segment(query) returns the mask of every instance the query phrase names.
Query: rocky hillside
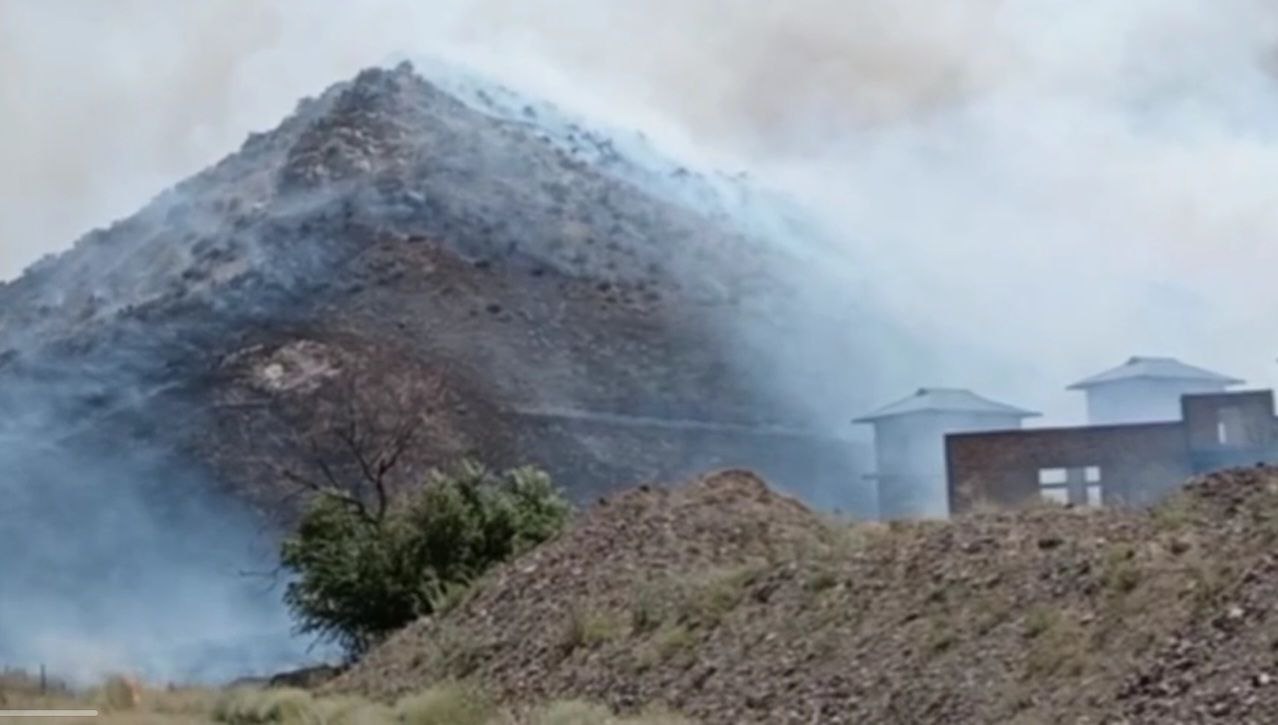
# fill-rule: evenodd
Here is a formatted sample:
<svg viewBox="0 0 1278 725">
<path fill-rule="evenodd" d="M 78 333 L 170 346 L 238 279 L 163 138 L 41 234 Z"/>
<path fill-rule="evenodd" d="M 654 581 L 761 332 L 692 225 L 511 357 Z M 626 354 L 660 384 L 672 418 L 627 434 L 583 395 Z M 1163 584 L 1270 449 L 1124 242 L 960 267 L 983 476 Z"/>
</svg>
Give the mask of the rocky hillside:
<svg viewBox="0 0 1278 725">
<path fill-rule="evenodd" d="M 850 526 L 830 521 L 775 493 L 750 474 L 725 471 L 677 489 L 636 489 L 599 503 L 565 536 L 485 578 L 454 610 L 412 626 L 327 687 L 388 698 L 449 678 L 471 678 L 513 702 L 569 697 L 604 701 L 622 712 L 659 701 L 707 723 L 1265 723 L 1278 711 L 1278 662 L 1274 632 L 1278 586 L 1278 469 L 1254 469 L 1217 474 L 1192 482 L 1185 494 L 1147 512 L 1050 508 L 972 515 L 953 522 Z"/>
<path fill-rule="evenodd" d="M 868 459 L 845 439 L 848 412 L 868 406 L 874 387 L 846 384 L 892 343 L 891 331 L 864 305 L 854 314 L 813 302 L 820 275 L 794 273 L 801 232 L 742 180 L 704 174 L 662 159 L 636 137 L 624 141 L 593 132 L 545 105 L 471 81 L 433 84 L 406 66 L 369 70 L 302 103 L 276 129 L 254 135 L 225 160 L 164 192 L 136 214 L 85 236 L 64 254 L 42 260 L 0 291 L 0 546 L 11 553 L 1 585 L 0 660 L 68 668 L 85 665 L 67 653 L 81 647 L 174 678 L 236 676 L 301 663 L 303 643 L 290 640 L 277 593 L 242 574 L 272 569 L 273 536 L 296 512 L 309 484 L 362 482 L 362 453 L 395 442 L 411 422 L 413 438 L 388 474 L 390 487 L 418 483 L 422 470 L 471 454 L 495 466 L 541 464 L 580 502 L 646 480 L 668 480 L 721 466 L 748 465 L 815 502 L 873 514 L 874 499 L 858 474 Z M 835 394 L 855 387 L 867 398 L 859 405 Z"/>
<path fill-rule="evenodd" d="M 53 420 L 35 421 L 59 438 L 85 432 L 110 444 L 155 442 L 267 507 L 272 478 L 252 462 L 286 453 L 276 443 L 300 436 L 314 413 L 315 393 L 339 383 L 382 392 L 433 380 L 431 445 L 419 448 L 421 466 L 474 452 L 495 463 L 534 462 L 547 466 L 580 498 L 614 487 L 731 463 L 758 466 L 783 482 L 810 481 L 812 491 L 846 489 L 843 504 L 870 514 L 873 504 L 842 483 L 855 479 L 855 451 L 777 391 L 764 349 L 777 350 L 811 318 L 779 272 L 793 261 L 732 221 L 725 180 L 627 159 L 611 142 L 529 105 L 513 112 L 511 99 L 483 94 L 467 103 L 403 67 L 371 70 L 304 102 L 276 130 L 251 137 L 235 155 L 164 193 L 138 214 L 85 237 L 67 254 L 45 260 L 0 290 L 0 401 L 31 408 L 33 396 L 57 398 Z"/>
</svg>

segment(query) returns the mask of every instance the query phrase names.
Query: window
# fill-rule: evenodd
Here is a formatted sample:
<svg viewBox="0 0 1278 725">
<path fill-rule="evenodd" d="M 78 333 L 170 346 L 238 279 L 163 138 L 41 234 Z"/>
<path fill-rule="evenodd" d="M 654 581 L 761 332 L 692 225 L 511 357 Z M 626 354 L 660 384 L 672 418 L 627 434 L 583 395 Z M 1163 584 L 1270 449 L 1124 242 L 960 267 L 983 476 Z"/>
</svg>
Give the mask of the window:
<svg viewBox="0 0 1278 725">
<path fill-rule="evenodd" d="M 1050 469 L 1040 469 L 1039 474 L 1039 482 L 1041 486 L 1064 485 L 1068 482 L 1069 470 L 1064 468 L 1052 468 Z"/>
<path fill-rule="evenodd" d="M 1098 507 L 1102 505 L 1103 501 L 1101 485 L 1096 484 L 1094 485 L 1088 485 L 1086 491 L 1087 505 L 1091 507 Z"/>
<path fill-rule="evenodd" d="M 1067 505 L 1070 501 L 1068 485 L 1069 479 L 1069 470 L 1064 468 L 1052 468 L 1048 469 L 1039 469 L 1038 476 L 1042 500 L 1062 505 Z"/>
<path fill-rule="evenodd" d="M 1244 444 L 1244 425 L 1242 411 L 1239 407 L 1221 407 L 1217 412 L 1217 443 L 1223 446 L 1238 446 Z"/>
<path fill-rule="evenodd" d="M 1095 465 L 1069 468 L 1045 468 L 1038 471 L 1040 495 L 1043 500 L 1061 504 L 1071 504 L 1081 506 L 1098 507 L 1103 504 L 1104 498 L 1102 483 L 1102 468 Z"/>
</svg>

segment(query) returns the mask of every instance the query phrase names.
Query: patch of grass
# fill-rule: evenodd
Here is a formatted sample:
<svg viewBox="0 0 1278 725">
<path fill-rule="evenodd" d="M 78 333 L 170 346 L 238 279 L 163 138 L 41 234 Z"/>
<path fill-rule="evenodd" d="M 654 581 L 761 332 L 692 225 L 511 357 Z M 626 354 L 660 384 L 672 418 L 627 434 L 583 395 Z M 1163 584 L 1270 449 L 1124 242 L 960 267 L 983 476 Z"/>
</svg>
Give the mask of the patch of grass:
<svg viewBox="0 0 1278 725">
<path fill-rule="evenodd" d="M 889 528 L 886 524 L 879 522 L 865 521 L 851 523 L 831 522 L 824 530 L 824 540 L 828 543 L 829 555 L 837 561 L 851 554 L 865 550 L 888 538 Z"/>
<path fill-rule="evenodd" d="M 437 615 L 447 614 L 461 605 L 476 589 L 475 583 L 467 583 L 455 582 L 444 584 L 431 599 L 433 610 Z"/>
<path fill-rule="evenodd" d="M 439 676 L 454 679 L 464 679 L 470 677 L 482 663 L 483 647 L 470 636 L 454 625 L 440 622 L 435 628 L 429 640 L 427 657 L 429 670 Z"/>
<path fill-rule="evenodd" d="M 687 627 L 681 624 L 666 624 L 655 633 L 646 647 L 642 649 L 639 655 L 639 664 L 642 669 L 647 669 L 689 654 L 695 649 L 697 639 Z"/>
<path fill-rule="evenodd" d="M 644 710 L 641 714 L 618 721 L 616 725 L 696 725 L 695 721 L 678 714 L 662 706 L 652 706 Z"/>
<path fill-rule="evenodd" d="M 626 624 L 623 618 L 613 613 L 584 610 L 575 610 L 569 613 L 560 644 L 562 653 L 566 656 L 581 648 L 592 649 L 608 642 L 623 638 L 626 634 Z"/>
<path fill-rule="evenodd" d="M 834 588 L 839 585 L 839 578 L 835 572 L 828 569 L 822 568 L 812 574 L 804 583 L 805 590 L 811 593 L 818 594 Z"/>
<path fill-rule="evenodd" d="M 160 690 L 142 690 L 140 709 L 163 715 L 175 716 L 180 715 L 204 715 L 211 711 L 219 696 L 218 692 L 211 689 L 196 687 L 171 687 Z"/>
<path fill-rule="evenodd" d="M 444 683 L 433 687 L 421 693 L 401 700 L 394 708 L 399 722 L 405 725 L 485 725 L 496 713 L 496 709 L 488 698 L 475 688 L 459 683 Z"/>
<path fill-rule="evenodd" d="M 694 725 L 693 721 L 660 707 L 651 708 L 638 715 L 629 717 L 617 717 L 607 707 L 583 701 L 573 700 L 556 702 L 539 708 L 532 715 L 528 725 Z"/>
<path fill-rule="evenodd" d="M 1278 539 L 1278 485 L 1271 482 L 1255 497 L 1249 508 L 1251 515 L 1256 527 L 1270 543 Z"/>
<path fill-rule="evenodd" d="M 170 687 L 163 689 L 150 689 L 136 685 L 129 688 L 129 709 L 104 713 L 93 721 L 105 725 L 289 725 L 522 725 L 694 725 L 692 721 L 662 709 L 649 709 L 639 716 L 618 717 L 605 707 L 580 701 L 556 702 L 528 711 L 530 719 L 515 718 L 515 711 L 502 710 L 480 690 L 463 682 L 451 681 L 406 697 L 393 707 L 352 696 L 317 697 L 303 690 L 244 687 L 227 690 Z M 7 671 L 0 674 L 0 692 L 6 693 L 6 707 L 77 709 L 103 706 L 110 680 L 88 690 L 76 690 L 50 680 L 42 690 L 38 678 Z M 65 721 L 53 719 L 45 721 L 55 725 Z"/>
<path fill-rule="evenodd" d="M 1028 642 L 1025 674 L 1030 680 L 1062 674 L 1076 677 L 1081 675 L 1086 666 L 1086 659 L 1089 639 L 1088 634 L 1079 622 L 1062 611 L 1046 607 L 1038 607 L 1027 613 L 1024 625 L 1024 632 Z"/>
<path fill-rule="evenodd" d="M 1142 577 L 1135 550 L 1128 544 L 1113 546 L 1106 554 L 1103 565 L 1101 581 L 1104 587 L 1111 592 L 1120 595 L 1129 594 L 1139 586 Z"/>
<path fill-rule="evenodd" d="M 679 620 L 710 628 L 719 625 L 725 617 L 733 611 L 744 598 L 748 587 L 759 573 L 759 568 L 744 566 L 712 573 L 704 579 L 704 583 L 693 587 L 681 604 Z"/>
<path fill-rule="evenodd" d="M 581 701 L 574 700 L 556 702 L 539 708 L 533 713 L 529 725 L 604 725 L 614 721 L 613 714 L 608 708 L 598 705 Z"/>
<path fill-rule="evenodd" d="M 629 615 L 631 632 L 638 635 L 650 633 L 672 622 L 694 626 L 715 627 L 742 602 L 750 586 L 764 570 L 763 564 L 718 569 L 666 579 L 645 581 L 636 586 L 632 595 Z"/>
<path fill-rule="evenodd" d="M 319 700 L 319 708 L 325 725 L 390 725 L 396 722 L 396 714 L 393 708 L 377 703 L 372 703 L 353 696 L 339 696 Z"/>
<path fill-rule="evenodd" d="M 244 689 L 227 692 L 215 705 L 211 714 L 214 721 L 231 725 L 265 725 L 269 724 L 294 725 L 304 725 L 321 722 L 321 717 L 317 704 L 309 692 L 294 689 L 281 688 L 279 689 L 251 690 Z"/>
<path fill-rule="evenodd" d="M 690 651 L 695 647 L 696 639 L 686 627 L 675 625 L 662 629 L 654 639 L 659 654 L 666 659 L 676 654 Z"/>
<path fill-rule="evenodd" d="M 1046 607 L 1035 607 L 1027 612 L 1024 623 L 1023 634 L 1028 639 L 1035 639 L 1047 632 L 1055 625 L 1060 615 L 1059 611 Z"/>
<path fill-rule="evenodd" d="M 1165 500 L 1152 510 L 1151 515 L 1155 528 L 1162 533 L 1171 533 L 1183 531 L 1196 523 L 1199 518 L 1194 507 L 1194 500 L 1190 494 L 1179 493 Z"/>
<path fill-rule="evenodd" d="M 631 630 L 635 634 L 646 634 L 654 631 L 663 624 L 670 615 L 671 603 L 676 593 L 671 581 L 645 581 L 635 586 L 631 596 L 630 619 Z"/>
<path fill-rule="evenodd" d="M 1187 566 L 1185 571 L 1188 577 L 1188 591 L 1191 603 L 1196 611 L 1200 612 L 1217 609 L 1226 591 L 1233 580 L 1233 570 L 1226 565 L 1196 557 Z"/>
</svg>

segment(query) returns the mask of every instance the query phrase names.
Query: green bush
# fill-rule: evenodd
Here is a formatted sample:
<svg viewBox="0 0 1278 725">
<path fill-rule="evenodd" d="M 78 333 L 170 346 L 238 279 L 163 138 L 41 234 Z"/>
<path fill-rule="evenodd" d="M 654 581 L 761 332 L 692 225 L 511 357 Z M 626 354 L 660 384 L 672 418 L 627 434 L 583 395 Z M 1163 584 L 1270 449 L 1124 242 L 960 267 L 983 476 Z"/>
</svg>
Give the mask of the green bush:
<svg viewBox="0 0 1278 725">
<path fill-rule="evenodd" d="M 281 564 L 292 577 L 284 597 L 301 633 L 313 633 L 342 646 L 350 657 L 358 657 L 389 634 L 440 607 L 459 590 L 494 565 L 519 554 L 557 534 L 567 522 L 572 508 L 544 473 L 527 467 L 498 474 L 474 463 L 466 463 L 449 472 L 433 472 L 419 490 L 375 516 L 342 494 L 318 495 L 312 501 L 294 534 L 281 545 Z"/>
</svg>

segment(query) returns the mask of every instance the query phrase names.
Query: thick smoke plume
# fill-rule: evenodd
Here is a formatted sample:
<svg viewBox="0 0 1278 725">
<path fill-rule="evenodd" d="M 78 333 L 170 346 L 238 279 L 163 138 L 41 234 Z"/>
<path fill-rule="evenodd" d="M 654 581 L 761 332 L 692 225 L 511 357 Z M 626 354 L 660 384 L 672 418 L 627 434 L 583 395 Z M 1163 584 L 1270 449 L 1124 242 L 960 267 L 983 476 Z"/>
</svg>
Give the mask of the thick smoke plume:
<svg viewBox="0 0 1278 725">
<path fill-rule="evenodd" d="M 847 335 L 838 345 L 821 338 L 792 351 L 796 374 L 771 376 L 796 396 L 808 396 L 821 420 L 842 421 L 861 411 L 847 407 L 892 399 L 919 385 L 959 385 L 1048 413 L 1048 422 L 1076 422 L 1081 406 L 1059 389 L 1134 353 L 1173 355 L 1266 385 L 1273 382 L 1269 323 L 1278 295 L 1270 281 L 1278 250 L 1269 238 L 1278 221 L 1270 180 L 1278 177 L 1278 6 L 1262 0 L 965 0 L 794 0 L 782 4 L 736 0 L 437 0 L 170 2 L 166 0 L 0 0 L 0 235 L 0 278 L 12 277 L 41 254 L 60 250 L 87 228 L 130 213 L 161 188 L 206 165 L 285 115 L 297 100 L 364 66 L 417 55 L 446 58 L 613 125 L 642 128 L 674 153 L 702 164 L 741 169 L 803 203 L 836 240 L 820 242 L 759 227 L 771 243 L 789 245 L 834 284 L 813 289 L 810 303 L 824 333 Z M 905 355 L 864 328 L 839 322 L 863 301 L 927 344 L 927 355 Z M 841 348 L 875 359 L 875 372 L 839 377 Z"/>
<path fill-rule="evenodd" d="M 1175 354 L 1267 385 L 1272 351 L 1263 341 L 1273 297 L 1267 275 L 1277 253 L 1267 237 L 1278 215 L 1266 183 L 1278 168 L 1274 74 L 1278 8 L 1261 0 L 1190 0 L 966 2 L 799 0 L 778 5 L 731 0 L 624 0 L 620 2 L 482 0 L 169 3 L 158 0 L 0 2 L 0 101 L 9 111 L 0 122 L 0 276 L 15 274 L 37 254 L 62 248 L 83 229 L 131 211 L 156 190 L 233 148 L 248 130 L 269 127 L 301 97 L 365 65 L 420 53 L 447 57 L 615 124 L 642 127 L 678 152 L 749 171 L 805 201 L 839 229 L 843 248 L 829 251 L 858 295 L 873 295 L 945 353 L 922 382 L 912 361 L 882 361 L 909 370 L 896 387 L 927 383 L 972 385 L 1054 413 L 1074 413 L 1077 403 L 1056 390 L 1069 380 L 1117 362 L 1131 352 Z"/>
</svg>

